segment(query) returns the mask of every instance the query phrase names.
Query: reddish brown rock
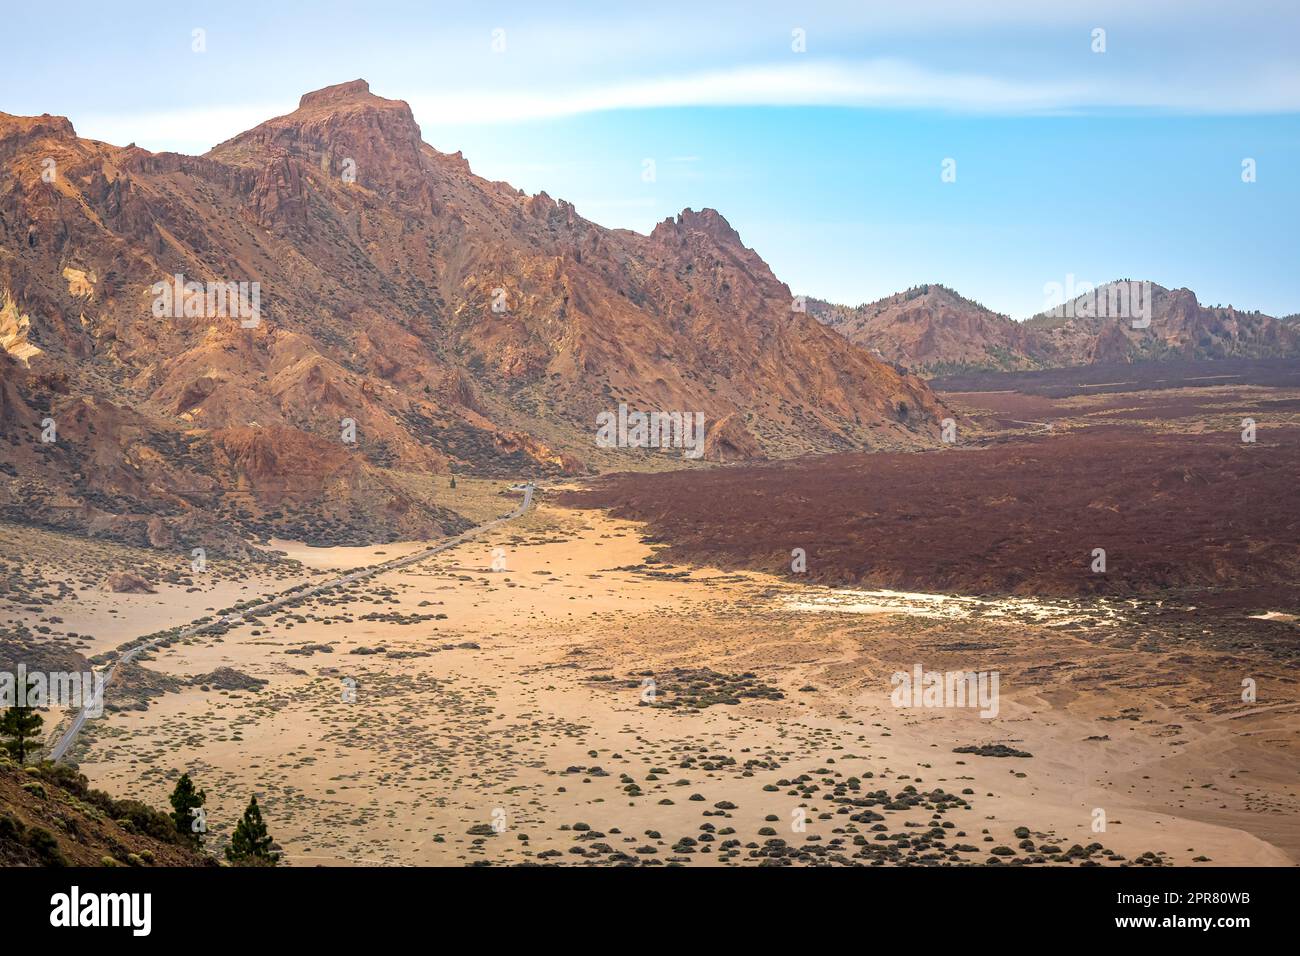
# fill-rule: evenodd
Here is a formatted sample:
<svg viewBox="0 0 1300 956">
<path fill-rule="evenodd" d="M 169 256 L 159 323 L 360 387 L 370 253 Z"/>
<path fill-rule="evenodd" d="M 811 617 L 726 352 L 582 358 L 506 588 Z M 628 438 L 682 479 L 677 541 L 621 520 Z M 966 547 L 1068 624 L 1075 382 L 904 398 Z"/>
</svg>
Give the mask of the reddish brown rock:
<svg viewBox="0 0 1300 956">
<path fill-rule="evenodd" d="M 298 107 L 193 158 L 80 139 L 62 118 L 0 117 L 0 244 L 0 289 L 27 324 L 6 339 L 31 345 L 0 387 L 0 439 L 15 442 L 13 483 L 0 488 L 0 505 L 38 499 L 73 522 L 91 504 L 99 526 L 167 547 L 184 545 L 181 523 L 196 513 L 243 534 L 337 534 L 429 534 L 456 523 L 411 491 L 410 474 L 448 473 L 514 476 L 576 473 L 592 458 L 595 416 L 619 406 L 703 414 L 707 422 L 735 421 L 714 443 L 746 457 L 851 449 L 924 447 L 936 443 L 942 408 L 924 383 L 889 366 L 792 307 L 791 292 L 716 210 L 687 210 L 644 235 L 598 227 L 567 202 L 478 178 L 463 157 L 427 146 L 406 103 L 375 96 L 361 80 L 306 94 Z M 195 310 L 157 308 L 156 284 L 177 276 L 197 283 L 257 282 L 262 309 L 256 326 L 202 294 Z M 62 441 L 47 448 L 33 443 L 35 408 L 52 409 Z M 358 441 L 345 448 L 339 434 L 345 418 L 354 424 Z M 44 156 L 58 163 L 53 183 L 40 178 Z M 38 381 L 63 381 L 64 394 L 49 394 Z"/>
<path fill-rule="evenodd" d="M 814 299 L 807 301 L 810 314 L 882 358 L 929 377 L 976 371 L 1013 371 L 1141 361 L 1212 360 L 1232 358 L 1283 358 L 1300 356 L 1300 326 L 1259 313 L 1201 305 L 1190 289 L 1167 290 L 1153 283 L 1139 283 L 1138 303 L 1145 305 L 1149 288 L 1150 314 L 1136 310 L 1121 316 L 1109 303 L 1121 303 L 1118 283 L 1108 283 L 1092 293 L 1022 322 L 995 313 L 938 284 L 920 286 L 870 304 L 849 308 Z"/>
<path fill-rule="evenodd" d="M 703 457 L 707 460 L 723 462 L 746 460 L 762 457 L 762 453 L 758 442 L 747 430 L 741 417 L 733 413 L 716 423 L 708 432 L 706 437 Z"/>
<path fill-rule="evenodd" d="M 970 368 L 1013 370 L 1037 367 L 1023 325 L 965 298 L 940 284 L 928 284 L 852 309 L 813 299 L 807 304 L 810 312 L 851 340 L 871 350 L 881 358 L 919 372 L 934 374 Z"/>
<path fill-rule="evenodd" d="M 144 593 L 151 594 L 156 592 L 152 585 L 144 578 L 132 572 L 113 572 L 108 575 L 104 583 L 104 590 L 116 593 Z"/>
</svg>

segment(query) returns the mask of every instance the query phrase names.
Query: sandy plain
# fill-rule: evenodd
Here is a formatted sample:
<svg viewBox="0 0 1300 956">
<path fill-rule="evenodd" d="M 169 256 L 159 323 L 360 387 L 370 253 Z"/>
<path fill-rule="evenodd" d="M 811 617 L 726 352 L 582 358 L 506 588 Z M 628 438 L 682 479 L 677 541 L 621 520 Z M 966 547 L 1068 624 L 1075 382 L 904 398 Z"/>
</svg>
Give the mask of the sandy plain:
<svg viewBox="0 0 1300 956">
<path fill-rule="evenodd" d="M 886 611 L 863 611 L 860 595 L 812 588 L 825 607 L 808 611 L 809 588 L 762 573 L 664 567 L 636 524 L 543 503 L 535 512 L 477 542 L 207 639 L 201 637 L 157 651 L 145 666 L 183 679 L 228 667 L 268 683 L 254 691 L 184 688 L 93 722 L 79 744 L 81 767 L 99 787 L 163 804 L 177 773 L 187 769 L 209 793 L 210 842 L 219 845 L 252 791 L 291 865 L 366 865 L 512 863 L 607 864 L 904 863 L 1003 862 L 1214 865 L 1295 863 L 1300 847 L 1294 765 L 1296 707 L 1222 708 L 1240 677 L 1213 654 L 1149 647 L 1104 638 L 1116 610 L 1080 603 L 1069 616 L 1045 619 L 1016 608 L 987 613 L 922 614 L 933 603 L 894 596 Z M 898 709 L 889 700 L 895 670 L 970 668 L 973 646 L 982 665 L 1001 671 L 1000 715 L 988 721 L 969 709 Z M 1034 756 L 994 757 L 952 751 L 993 742 Z M 1292 687 L 1282 704 L 1300 703 Z"/>
</svg>

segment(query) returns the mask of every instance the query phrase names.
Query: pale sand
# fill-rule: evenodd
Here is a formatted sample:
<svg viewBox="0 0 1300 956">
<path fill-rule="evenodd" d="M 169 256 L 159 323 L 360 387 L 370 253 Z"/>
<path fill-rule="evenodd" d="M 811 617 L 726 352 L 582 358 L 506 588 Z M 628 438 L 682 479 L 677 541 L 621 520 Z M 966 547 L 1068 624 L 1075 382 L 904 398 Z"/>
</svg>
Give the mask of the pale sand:
<svg viewBox="0 0 1300 956">
<path fill-rule="evenodd" d="M 151 581 L 157 593 L 115 593 L 98 588 L 79 590 L 77 601 L 62 601 L 57 608 L 62 630 L 77 632 L 87 638 L 76 645 L 87 657 L 102 654 L 143 635 L 187 624 L 198 618 L 260 596 L 275 594 L 301 583 L 323 581 L 327 574 L 393 560 L 427 548 L 430 542 L 416 541 L 374 546 L 321 548 L 282 539 L 272 539 L 264 550 L 278 552 L 304 566 L 300 569 L 282 566 L 274 569 L 246 562 L 241 568 L 232 559 L 214 558 L 208 560 L 209 573 L 191 573 L 188 554 L 175 558 L 176 567 L 190 574 L 193 586 Z M 51 609 L 14 608 L 14 620 L 34 627 Z M 76 577 L 52 572 L 47 579 L 76 585 Z"/>
<path fill-rule="evenodd" d="M 237 602 L 276 592 L 303 581 L 318 580 L 316 575 L 292 574 L 281 577 L 255 575 L 242 582 L 230 579 L 208 582 L 196 578 L 202 589 L 189 594 L 184 586 L 158 584 L 154 594 L 125 594 L 94 590 L 82 592 L 77 602 L 61 605 L 58 612 L 66 629 L 88 635 L 89 639 L 78 645 L 84 654 L 92 657 L 106 652 L 142 635 L 186 624 L 200 617 L 231 606 Z"/>
<path fill-rule="evenodd" d="M 302 582 L 321 580 L 324 575 L 307 559 L 301 567 L 283 560 L 270 564 L 213 556 L 206 560 L 205 571 L 195 571 L 189 549 L 157 550 L 23 526 L 0 524 L 0 554 L 23 559 L 22 575 L 0 590 L 0 627 L 25 626 L 40 634 L 42 625 L 57 633 L 77 633 L 66 644 L 91 658 L 146 634 L 186 624 L 200 617 L 262 595 L 276 593 Z M 106 576 L 115 571 L 132 571 L 154 587 L 155 593 L 116 593 L 106 590 Z M 362 557 L 374 549 L 334 549 L 361 563 L 385 560 Z M 286 541 L 287 548 L 310 558 L 314 549 Z"/>
<path fill-rule="evenodd" d="M 301 542 L 272 538 L 267 545 L 267 549 L 285 554 L 288 558 L 298 561 L 307 567 L 325 571 L 346 570 L 397 559 L 429 547 L 430 541 L 397 542 L 389 544 L 358 547 L 314 547 Z"/>
<path fill-rule="evenodd" d="M 206 636 L 159 652 L 147 667 L 189 677 L 226 665 L 271 682 L 258 694 L 188 689 L 155 700 L 146 713 L 122 712 L 89 723 L 82 768 L 98 786 L 164 807 L 174 773 L 188 769 L 209 793 L 209 819 L 218 845 L 255 790 L 270 828 L 294 865 L 452 864 L 535 860 L 542 850 L 561 851 L 551 862 L 583 863 L 570 824 L 587 823 L 616 851 L 652 845 L 655 859 L 678 858 L 671 845 L 708 823 L 735 829 L 734 839 L 762 844 L 761 826 L 793 844 L 875 834 L 837 813 L 833 802 L 762 787 L 805 774 L 875 775 L 862 789 L 973 790 L 970 808 L 945 813 L 980 851 L 962 857 L 982 863 L 995 845 L 1017 846 L 1012 830 L 1021 824 L 1063 846 L 1097 842 L 1128 857 L 1159 850 L 1180 865 L 1204 854 L 1215 864 L 1291 864 L 1300 854 L 1296 791 L 1297 708 L 1217 720 L 1243 711 L 1222 666 L 1186 647 L 1166 654 L 1112 648 L 1034 623 L 919 619 L 903 614 L 795 613 L 788 600 L 807 590 L 761 575 L 697 571 L 682 581 L 610 569 L 642 563 L 650 552 L 631 523 L 543 506 L 540 512 L 427 562 L 357 585 L 345 605 L 314 602 L 289 614 L 440 613 L 448 617 L 409 625 L 372 621 L 247 622 L 218 640 Z M 622 678 L 679 666 L 752 673 L 787 696 L 686 713 L 639 706 L 639 689 L 587 680 L 600 672 Z M 918 662 L 930 669 L 997 668 L 1002 672 L 1001 715 L 987 722 L 970 711 L 894 709 L 888 676 Z M 423 546 L 414 544 L 293 555 L 324 569 L 374 562 Z M 999 740 L 1035 754 L 1032 760 L 953 754 L 952 747 Z M 416 651 L 464 642 L 480 644 L 406 659 L 346 653 L 360 646 Z M 930 820 L 929 810 L 886 813 L 890 833 Z M 332 642 L 333 654 L 286 655 L 285 648 Z M 715 863 L 723 836 L 706 852 L 680 856 L 692 865 Z M 343 702 L 341 676 L 358 680 L 356 703 Z M 792 832 L 792 813 L 806 807 L 807 833 Z M 490 571 L 496 546 L 505 548 L 508 571 Z M 501 834 L 467 834 L 496 820 L 507 823 Z M 1295 689 L 1271 687 L 1279 703 L 1295 703 Z M 1107 814 L 1106 832 L 1090 829 L 1098 806 Z M 976 652 L 946 649 L 962 641 L 989 645 Z M 1127 707 L 1138 707 L 1137 720 L 1109 720 Z M 563 772 L 599 765 L 609 776 Z M 628 797 L 624 772 L 645 795 Z M 745 849 L 732 863 L 754 863 Z"/>
</svg>

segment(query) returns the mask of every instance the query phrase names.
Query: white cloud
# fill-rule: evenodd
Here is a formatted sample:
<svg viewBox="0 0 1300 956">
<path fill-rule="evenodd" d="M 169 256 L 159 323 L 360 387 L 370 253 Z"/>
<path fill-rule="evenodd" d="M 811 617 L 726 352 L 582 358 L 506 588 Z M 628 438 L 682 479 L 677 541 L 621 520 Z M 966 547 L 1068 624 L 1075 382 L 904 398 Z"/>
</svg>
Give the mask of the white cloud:
<svg viewBox="0 0 1300 956">
<path fill-rule="evenodd" d="M 858 62 L 798 60 L 790 63 L 744 66 L 597 86 L 550 89 L 484 88 L 408 96 L 417 120 L 423 125 L 490 124 L 546 119 L 600 111 L 689 106 L 829 106 L 938 109 L 962 112 L 1025 113 L 1121 108 L 1200 113 L 1300 112 L 1300 67 L 1268 63 L 1252 71 L 1238 69 L 1218 71 L 1206 63 L 1192 76 L 1134 76 L 1130 70 L 1077 79 L 1014 78 L 937 70 L 894 58 Z M 72 118 L 80 134 L 118 144 L 134 141 L 147 148 L 200 152 L 266 119 L 290 111 L 292 104 L 279 103 Z"/>
<path fill-rule="evenodd" d="M 1181 112 L 1251 113 L 1300 110 L 1300 69 L 1275 67 L 1252 74 L 1234 71 L 1225 76 L 1205 70 L 1193 78 L 1145 79 L 1127 75 L 1093 79 L 1047 81 L 939 71 L 896 59 L 879 59 L 858 63 L 813 61 L 736 68 L 635 81 L 593 88 L 548 91 L 526 90 L 480 90 L 448 96 L 413 97 L 410 101 L 418 119 L 437 124 L 518 122 L 606 110 L 692 106 L 837 106 L 891 108 L 929 108 L 970 112 L 1026 113 L 1094 108 L 1143 108 Z"/>
</svg>

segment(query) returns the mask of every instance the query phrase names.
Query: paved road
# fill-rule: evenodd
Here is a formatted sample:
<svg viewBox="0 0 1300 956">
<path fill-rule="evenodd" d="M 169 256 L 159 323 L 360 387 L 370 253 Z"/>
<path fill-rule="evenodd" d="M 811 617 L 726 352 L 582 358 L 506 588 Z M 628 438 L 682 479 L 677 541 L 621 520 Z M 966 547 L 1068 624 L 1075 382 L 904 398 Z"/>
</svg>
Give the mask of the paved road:
<svg viewBox="0 0 1300 956">
<path fill-rule="evenodd" d="M 479 525 L 423 551 L 377 565 L 360 568 L 303 590 L 290 591 L 247 610 L 260 615 L 338 587 L 420 562 L 522 516 L 529 508 L 535 489 L 534 483 L 511 486 L 509 490 L 523 492 L 523 499 L 516 509 L 504 517 Z M 132 662 L 141 654 L 167 641 L 180 639 L 244 621 L 244 613 L 227 614 L 216 620 L 190 626 L 175 634 L 166 634 L 154 640 L 132 647 L 118 658 L 104 674 L 103 693 L 107 694 L 107 689 L 120 666 Z M 89 708 L 83 707 L 51 750 L 51 759 L 57 762 L 63 759 L 75 741 L 89 716 Z"/>
</svg>

